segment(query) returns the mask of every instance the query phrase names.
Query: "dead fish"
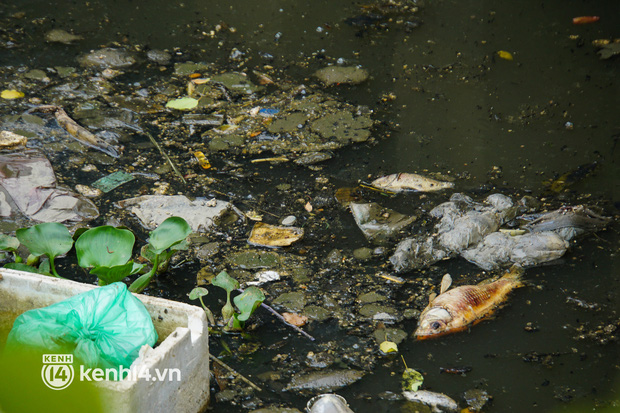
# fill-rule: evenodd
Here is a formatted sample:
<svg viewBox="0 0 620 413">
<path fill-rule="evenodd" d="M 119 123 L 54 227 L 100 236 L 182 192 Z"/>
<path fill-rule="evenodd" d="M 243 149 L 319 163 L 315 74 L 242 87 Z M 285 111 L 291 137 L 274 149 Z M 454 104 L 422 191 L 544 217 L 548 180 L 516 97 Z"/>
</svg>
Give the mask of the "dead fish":
<svg viewBox="0 0 620 413">
<path fill-rule="evenodd" d="M 521 279 L 523 272 L 522 268 L 515 265 L 510 271 L 497 281 L 485 284 L 460 286 L 446 292 L 449 284 L 442 282 L 442 288 L 439 295 L 433 299 L 421 314 L 418 327 L 414 334 L 418 340 L 422 340 L 464 330 L 470 325 L 474 325 L 491 315 L 496 308 L 505 300 L 509 292 L 524 285 Z"/>
<path fill-rule="evenodd" d="M 437 191 L 448 188 L 451 188 L 455 185 L 451 182 L 439 181 L 416 174 L 408 173 L 397 173 L 375 179 L 371 184 L 377 188 L 394 192 L 400 192 L 409 190 L 412 191 L 426 192 Z"/>
<path fill-rule="evenodd" d="M 103 152 L 115 158 L 120 156 L 118 149 L 100 137 L 96 136 L 85 128 L 81 126 L 66 113 L 63 108 L 55 105 L 43 105 L 31 108 L 28 112 L 36 111 L 46 113 L 53 113 L 59 125 L 64 129 L 75 139 L 85 145 Z"/>
<path fill-rule="evenodd" d="M 441 393 L 438 393 L 425 390 L 420 390 L 415 392 L 407 391 L 403 391 L 403 396 L 410 401 L 424 404 L 432 408 L 432 411 L 437 413 L 452 412 L 458 411 L 458 406 L 457 402 L 448 396 Z"/>
</svg>

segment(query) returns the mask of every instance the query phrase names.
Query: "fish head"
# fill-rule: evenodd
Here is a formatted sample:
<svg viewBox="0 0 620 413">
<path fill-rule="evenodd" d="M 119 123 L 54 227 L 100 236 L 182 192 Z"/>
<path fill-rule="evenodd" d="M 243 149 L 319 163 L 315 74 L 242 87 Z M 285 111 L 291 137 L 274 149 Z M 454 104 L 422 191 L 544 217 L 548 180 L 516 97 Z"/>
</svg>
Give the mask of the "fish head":
<svg viewBox="0 0 620 413">
<path fill-rule="evenodd" d="M 433 337 L 442 335 L 448 333 L 450 328 L 450 322 L 452 321 L 452 317 L 446 309 L 439 307 L 435 307 L 425 311 L 424 311 L 420 319 L 418 327 L 414 334 L 414 335 L 418 340 L 422 340 Z"/>
</svg>

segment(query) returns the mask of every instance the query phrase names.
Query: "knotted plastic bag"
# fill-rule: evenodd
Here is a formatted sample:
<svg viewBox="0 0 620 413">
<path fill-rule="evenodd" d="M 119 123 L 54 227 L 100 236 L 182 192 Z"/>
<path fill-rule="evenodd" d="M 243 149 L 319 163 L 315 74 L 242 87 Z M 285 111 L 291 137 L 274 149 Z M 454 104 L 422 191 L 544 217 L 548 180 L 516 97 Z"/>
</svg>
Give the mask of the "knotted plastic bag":
<svg viewBox="0 0 620 413">
<path fill-rule="evenodd" d="M 117 368 L 121 366 L 127 369 L 138 356 L 140 348 L 146 344 L 153 346 L 156 342 L 158 337 L 150 316 L 142 302 L 131 294 L 124 283 L 117 282 L 106 286 L 97 288 L 43 308 L 30 310 L 22 314 L 16 319 L 7 339 L 7 349 L 27 346 L 39 350 L 51 353 L 72 353 L 79 362 L 89 368 Z"/>
</svg>

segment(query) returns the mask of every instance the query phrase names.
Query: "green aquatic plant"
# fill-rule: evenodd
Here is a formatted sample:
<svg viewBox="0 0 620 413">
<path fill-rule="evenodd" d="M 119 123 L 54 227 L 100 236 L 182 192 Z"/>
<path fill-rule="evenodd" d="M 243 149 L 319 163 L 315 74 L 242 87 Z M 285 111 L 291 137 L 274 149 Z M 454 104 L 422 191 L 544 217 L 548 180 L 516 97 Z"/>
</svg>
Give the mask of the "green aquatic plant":
<svg viewBox="0 0 620 413">
<path fill-rule="evenodd" d="M 232 326 L 229 321 L 227 327 L 235 331 L 241 331 L 245 327 L 245 323 L 248 319 L 262 303 L 265 299 L 264 293 L 257 287 L 251 286 L 233 299 L 236 306 L 240 311 L 239 313 L 234 313 L 232 320 Z"/>
<path fill-rule="evenodd" d="M 53 276 L 61 278 L 56 271 L 54 264 L 54 259 L 59 256 L 67 253 L 73 247 L 73 240 L 69 231 L 63 224 L 53 223 L 43 223 L 35 225 L 29 228 L 21 228 L 16 231 L 17 238 L 21 244 L 28 248 L 32 256 L 40 256 L 45 255 L 49 260 L 50 271 Z"/>
<path fill-rule="evenodd" d="M 17 254 L 17 250 L 20 244 L 19 240 L 17 238 L 9 236 L 4 234 L 0 234 L 0 250 L 10 252 L 13 254 L 15 264 L 16 263 L 22 263 L 22 258 Z"/>
<path fill-rule="evenodd" d="M 247 320 L 262 303 L 265 299 L 264 293 L 259 288 L 252 286 L 248 288 L 239 295 L 234 297 L 233 301 L 239 312 L 237 312 L 231 302 L 231 293 L 239 288 L 239 282 L 228 274 L 226 271 L 222 271 L 213 279 L 212 284 L 225 290 L 227 294 L 227 300 L 221 311 L 223 320 L 225 325 L 224 330 L 229 331 L 242 331 Z"/>
<path fill-rule="evenodd" d="M 130 285 L 129 290 L 133 292 L 140 292 L 146 288 L 153 278 L 156 273 L 165 271 L 167 264 L 174 253 L 188 248 L 187 238 L 192 231 L 190 226 L 183 218 L 177 217 L 170 217 L 161 223 L 155 230 L 150 233 L 149 242 L 142 252 L 142 256 L 154 265 L 151 270 L 137 279 Z"/>
<path fill-rule="evenodd" d="M 191 290 L 188 296 L 190 300 L 194 300 L 199 299 L 200 302 L 206 314 L 208 320 L 211 325 L 215 325 L 215 320 L 213 315 L 211 311 L 205 304 L 202 297 L 208 295 L 208 289 L 201 287 L 196 287 Z"/>
<path fill-rule="evenodd" d="M 230 297 L 232 292 L 240 287 L 239 282 L 228 274 L 226 271 L 222 271 L 213 279 L 212 284 L 221 288 L 225 290 L 227 294 L 227 301 L 225 305 L 221 311 L 224 322 L 227 324 L 234 314 L 234 309 L 232 305 Z"/>
<path fill-rule="evenodd" d="M 132 232 L 126 229 L 117 228 L 110 226 L 101 226 L 85 231 L 80 235 L 75 244 L 78 263 L 82 268 L 92 268 L 90 272 L 98 277 L 101 286 L 113 283 L 122 280 L 128 276 L 136 273 L 142 269 L 144 265 L 135 263 L 130 260 L 132 255 L 135 238 Z"/>
</svg>

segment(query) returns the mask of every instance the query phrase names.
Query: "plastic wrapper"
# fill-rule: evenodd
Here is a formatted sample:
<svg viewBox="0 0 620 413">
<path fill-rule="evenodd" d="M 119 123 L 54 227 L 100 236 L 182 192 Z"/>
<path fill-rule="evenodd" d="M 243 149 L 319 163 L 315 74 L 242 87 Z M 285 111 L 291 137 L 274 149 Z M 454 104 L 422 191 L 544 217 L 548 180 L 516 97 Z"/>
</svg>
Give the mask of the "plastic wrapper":
<svg viewBox="0 0 620 413">
<path fill-rule="evenodd" d="M 7 350 L 27 347 L 49 353 L 72 353 L 79 362 L 89 368 L 118 368 L 122 366 L 128 369 L 137 357 L 142 346 L 146 345 L 153 346 L 157 342 L 158 336 L 150 316 L 143 304 L 128 291 L 125 284 L 119 282 L 103 287 L 97 288 L 43 308 L 30 310 L 22 314 L 16 319 L 7 341 Z"/>
</svg>

